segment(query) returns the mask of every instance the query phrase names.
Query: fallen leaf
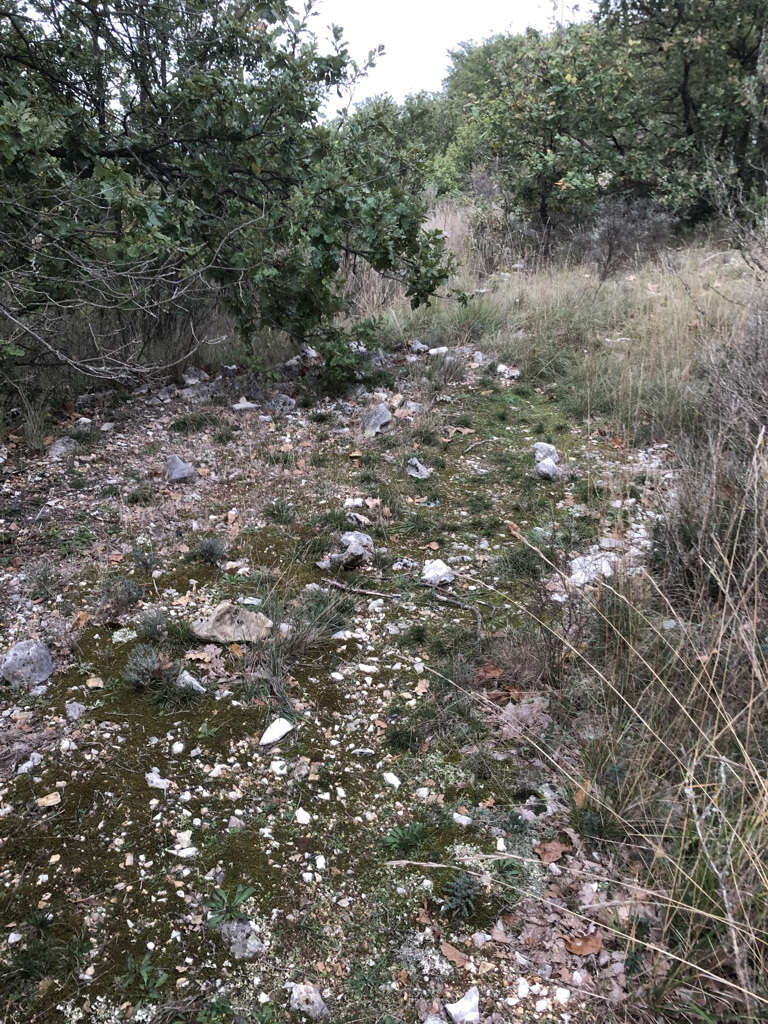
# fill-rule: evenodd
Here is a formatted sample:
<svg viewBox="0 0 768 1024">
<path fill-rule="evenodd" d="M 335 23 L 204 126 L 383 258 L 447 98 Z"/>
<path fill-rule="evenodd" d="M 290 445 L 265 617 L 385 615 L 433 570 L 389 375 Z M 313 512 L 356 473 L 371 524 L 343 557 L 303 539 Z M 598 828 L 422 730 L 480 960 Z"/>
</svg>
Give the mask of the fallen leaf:
<svg viewBox="0 0 768 1024">
<path fill-rule="evenodd" d="M 123 558 L 123 554 L 119 552 L 115 552 L 110 554 L 109 558 L 110 562 L 114 563 L 118 563 L 122 562 Z"/>
<path fill-rule="evenodd" d="M 571 851 L 572 847 L 555 840 L 549 841 L 536 844 L 533 848 L 534 852 L 539 856 L 543 864 L 548 865 L 561 859 L 564 853 Z"/>
<path fill-rule="evenodd" d="M 84 610 L 79 611 L 73 619 L 72 627 L 79 630 L 83 628 L 90 618 L 89 613 Z"/>
<path fill-rule="evenodd" d="M 469 958 L 463 953 L 447 942 L 444 941 L 441 945 L 441 952 L 449 961 L 459 967 L 465 966 Z"/>
<path fill-rule="evenodd" d="M 501 668 L 491 663 L 487 663 L 480 666 L 475 675 L 473 682 L 474 685 L 481 686 L 488 682 L 499 679 L 504 672 Z"/>
<path fill-rule="evenodd" d="M 564 937 L 566 948 L 572 953 L 576 955 L 583 956 L 599 953 L 602 948 L 602 939 L 598 933 L 594 933 L 590 935 L 584 936 Z"/>
<path fill-rule="evenodd" d="M 232 643 L 230 646 L 230 651 L 235 657 L 239 659 L 243 657 L 243 648 L 237 643 Z"/>
<path fill-rule="evenodd" d="M 430 542 L 422 547 L 421 549 L 424 550 L 439 551 L 440 547 L 439 543 L 435 542 Z"/>
<path fill-rule="evenodd" d="M 574 803 L 578 810 L 583 809 L 586 804 L 591 787 L 591 783 L 588 779 L 576 789 L 574 793 Z"/>
<path fill-rule="evenodd" d="M 422 696 L 429 690 L 430 686 L 429 680 L 425 678 L 418 679 L 415 689 L 415 691 L 418 696 Z"/>
</svg>

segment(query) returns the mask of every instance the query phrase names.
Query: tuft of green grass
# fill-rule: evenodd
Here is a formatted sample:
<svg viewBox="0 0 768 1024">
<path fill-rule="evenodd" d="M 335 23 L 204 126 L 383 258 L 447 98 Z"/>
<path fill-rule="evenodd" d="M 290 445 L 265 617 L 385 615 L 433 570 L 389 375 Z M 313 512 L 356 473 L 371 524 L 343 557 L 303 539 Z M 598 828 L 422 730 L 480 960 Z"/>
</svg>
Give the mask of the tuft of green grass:
<svg viewBox="0 0 768 1024">
<path fill-rule="evenodd" d="M 288 524 L 293 522 L 296 517 L 296 509 L 294 505 L 285 499 L 279 498 L 273 501 L 265 510 L 265 516 L 272 521 L 279 524 Z"/>
<path fill-rule="evenodd" d="M 169 424 L 169 430 L 176 433 L 188 436 L 194 433 L 198 433 L 208 428 L 217 426 L 220 421 L 220 417 L 213 413 L 199 411 L 201 412 L 188 413 L 178 417 Z"/>
</svg>

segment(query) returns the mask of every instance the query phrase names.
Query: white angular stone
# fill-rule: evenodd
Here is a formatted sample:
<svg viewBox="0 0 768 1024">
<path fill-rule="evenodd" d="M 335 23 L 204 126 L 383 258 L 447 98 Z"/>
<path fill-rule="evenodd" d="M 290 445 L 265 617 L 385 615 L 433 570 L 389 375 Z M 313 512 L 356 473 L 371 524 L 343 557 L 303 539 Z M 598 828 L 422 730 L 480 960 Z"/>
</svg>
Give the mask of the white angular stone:
<svg viewBox="0 0 768 1024">
<path fill-rule="evenodd" d="M 473 986 L 460 1000 L 452 1004 L 446 1004 L 446 1010 L 454 1024 L 475 1024 L 480 1020 L 479 1007 L 479 991 L 477 987 Z"/>
<path fill-rule="evenodd" d="M 260 740 L 260 746 L 267 746 L 278 742 L 282 739 L 295 728 L 294 724 L 285 718 L 281 717 L 271 723 L 264 732 Z"/>
<path fill-rule="evenodd" d="M 452 569 L 441 559 L 426 560 L 421 575 L 421 581 L 430 586 L 438 586 L 451 583 L 455 580 L 456 576 Z"/>
<path fill-rule="evenodd" d="M 396 790 L 400 787 L 401 781 L 394 773 L 390 772 L 385 772 L 382 777 L 387 784 L 391 786 Z"/>
</svg>

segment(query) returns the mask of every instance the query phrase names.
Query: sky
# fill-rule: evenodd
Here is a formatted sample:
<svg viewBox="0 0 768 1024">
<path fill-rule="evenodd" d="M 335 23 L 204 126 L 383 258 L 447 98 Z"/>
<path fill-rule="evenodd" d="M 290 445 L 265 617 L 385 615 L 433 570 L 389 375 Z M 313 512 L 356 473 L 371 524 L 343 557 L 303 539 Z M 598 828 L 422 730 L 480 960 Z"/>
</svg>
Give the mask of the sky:
<svg viewBox="0 0 768 1024">
<path fill-rule="evenodd" d="M 341 26 L 353 57 L 359 61 L 379 44 L 384 44 L 386 53 L 356 90 L 353 100 L 357 101 L 386 92 L 399 101 L 411 92 L 439 90 L 448 68 L 448 52 L 464 41 L 479 42 L 496 33 L 523 31 L 528 26 L 546 28 L 552 26 L 553 14 L 563 21 L 573 20 L 571 0 L 319 0 L 312 29 L 322 36 L 322 28 L 332 22 Z M 583 7 L 588 6 L 588 0 L 582 0 Z"/>
</svg>

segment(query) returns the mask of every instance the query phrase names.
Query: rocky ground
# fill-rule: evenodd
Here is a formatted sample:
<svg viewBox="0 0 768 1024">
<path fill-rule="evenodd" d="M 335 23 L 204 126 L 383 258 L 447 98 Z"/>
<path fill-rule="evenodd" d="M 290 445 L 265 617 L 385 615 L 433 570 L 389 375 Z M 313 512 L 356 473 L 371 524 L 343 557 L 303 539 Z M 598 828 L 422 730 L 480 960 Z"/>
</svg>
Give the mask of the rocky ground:
<svg viewBox="0 0 768 1024">
<path fill-rule="evenodd" d="M 352 398 L 310 402 L 314 352 L 292 361 L 279 388 L 267 395 L 234 368 L 215 380 L 189 370 L 184 385 L 124 396 L 86 395 L 36 459 L 12 436 L 0 466 L 0 652 L 6 684 L 0 691 L 0 1001 L 4 1021 L 281 1021 L 301 1018 L 364 1022 L 583 1021 L 619 1017 L 631 983 L 632 949 L 614 933 L 634 916 L 654 917 L 629 864 L 586 839 L 576 820 L 584 799 L 573 735 L 591 729 L 589 702 L 562 701 L 557 678 L 568 658 L 567 623 L 580 615 L 584 587 L 643 562 L 665 452 L 626 452 L 617 438 L 569 424 L 554 394 L 537 390 L 485 353 L 432 350 L 415 343 L 379 363 Z"/>
</svg>

